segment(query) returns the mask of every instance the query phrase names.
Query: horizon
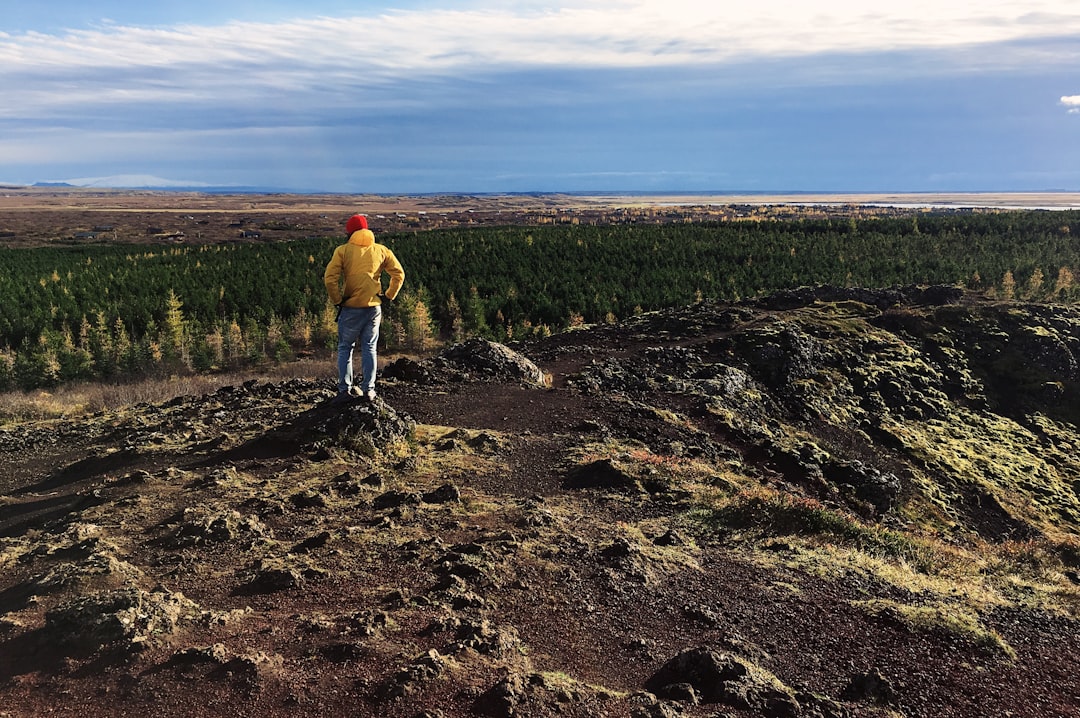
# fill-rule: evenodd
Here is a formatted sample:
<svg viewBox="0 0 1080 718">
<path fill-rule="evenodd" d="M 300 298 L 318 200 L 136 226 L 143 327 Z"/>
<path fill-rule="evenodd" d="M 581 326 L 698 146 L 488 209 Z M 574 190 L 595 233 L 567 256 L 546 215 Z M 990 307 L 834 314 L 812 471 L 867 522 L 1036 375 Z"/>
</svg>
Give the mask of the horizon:
<svg viewBox="0 0 1080 718">
<path fill-rule="evenodd" d="M 673 189 L 633 190 L 600 189 L 596 190 L 503 190 L 481 191 L 437 190 L 418 192 L 351 191 L 319 189 L 297 189 L 249 186 L 210 186 L 170 184 L 134 186 L 101 184 L 97 185 L 78 185 L 60 181 L 56 182 L 40 182 L 28 185 L 0 182 L 0 189 L 14 191 L 51 190 L 81 192 L 105 191 L 121 194 L 151 191 L 164 193 L 261 195 L 405 197 L 470 196 L 567 196 L 587 198 L 591 197 L 618 196 L 665 199 L 684 196 L 699 197 L 754 197 L 777 198 L 805 196 L 818 198 L 843 197 L 877 198 L 886 197 L 959 197 L 982 196 L 1005 198 L 1016 196 L 1027 197 L 1036 196 L 1075 197 L 1080 208 L 1080 191 L 1056 188 L 1017 190 L 846 190 L 827 191 L 780 189 L 757 190 L 735 189 L 704 189 L 682 190 Z"/>
<path fill-rule="evenodd" d="M 107 211 L 109 207 L 96 207 L 95 200 L 107 200 L 114 203 L 126 195 L 139 202 L 149 192 L 167 202 L 169 194 L 177 197 L 240 198 L 253 202 L 261 198 L 286 200 L 280 211 L 319 211 L 325 207 L 339 207 L 341 199 L 369 205 L 368 212 L 401 211 L 382 204 L 415 201 L 425 203 L 442 198 L 451 204 L 421 204 L 421 214 L 462 210 L 455 203 L 461 200 L 474 199 L 480 202 L 502 199 L 516 203 L 512 206 L 491 207 L 487 211 L 512 212 L 528 208 L 527 198 L 542 199 L 546 208 L 557 207 L 567 211 L 609 209 L 632 207 L 696 207 L 776 206 L 809 207 L 848 206 L 940 211 L 991 210 L 1006 211 L 1080 211 L 1080 192 L 1057 190 L 946 192 L 942 191 L 906 192 L 840 192 L 737 190 L 568 191 L 548 192 L 525 191 L 458 192 L 452 191 L 413 192 L 356 192 L 279 190 L 257 187 L 157 187 L 128 188 L 118 187 L 83 187 L 61 184 L 15 186 L 0 184 L 0 209 L 12 200 L 14 209 L 28 209 L 24 204 L 28 198 L 65 198 L 88 211 Z"/>
<path fill-rule="evenodd" d="M 1080 190 L 1080 6 L 1060 0 L 870 2 L 856 7 L 843 0 L 815 0 L 792 7 L 781 0 L 703 5 L 687 0 L 527 0 L 418 0 L 392 6 L 376 0 L 274 0 L 263 3 L 203 0 L 159 6 L 123 0 L 57 1 L 6 8 L 0 27 L 0 74 L 7 102 L 0 110 L 0 184 L 24 186 L 43 183 L 185 190 L 243 188 L 295 193 L 437 194 L 442 193 L 805 193 L 1068 192 Z"/>
</svg>

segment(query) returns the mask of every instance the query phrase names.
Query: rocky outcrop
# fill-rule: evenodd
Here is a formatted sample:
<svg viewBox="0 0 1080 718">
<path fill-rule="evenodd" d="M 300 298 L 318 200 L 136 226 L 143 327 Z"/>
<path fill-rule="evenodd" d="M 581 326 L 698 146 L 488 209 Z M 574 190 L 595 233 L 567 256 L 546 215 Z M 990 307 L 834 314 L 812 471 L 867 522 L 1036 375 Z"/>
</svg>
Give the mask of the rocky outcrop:
<svg viewBox="0 0 1080 718">
<path fill-rule="evenodd" d="M 1080 468 L 1059 428 L 1080 422 L 1080 381 L 1076 380 L 1080 342 L 1080 313 L 1068 308 L 974 301 L 952 286 L 877 290 L 820 287 L 788 291 L 732 307 L 708 305 L 639 317 L 626 323 L 641 337 L 681 337 L 677 344 L 659 342 L 638 353 L 594 359 L 567 383 L 588 394 L 616 394 L 657 405 L 657 397 L 673 394 L 690 398 L 742 446 L 743 455 L 822 500 L 844 500 L 858 514 L 880 516 L 896 511 L 904 501 L 941 517 L 993 540 L 1033 535 L 1063 516 L 1080 528 L 1080 497 L 1071 489 L 1069 474 Z M 1025 493 L 1024 480 L 1010 469 L 1021 456 L 1058 508 L 1011 499 Z M 982 515 L 971 510 L 975 504 L 986 508 Z"/>
<path fill-rule="evenodd" d="M 46 614 L 44 632 L 48 640 L 89 650 L 107 647 L 128 649 L 154 637 L 174 633 L 181 621 L 194 619 L 198 613 L 198 607 L 181 594 L 161 589 L 149 592 L 135 588 L 126 588 L 113 591 L 102 592 L 76 598 L 61 604 Z"/>
<path fill-rule="evenodd" d="M 258 518 L 251 516 L 244 517 L 239 511 L 209 512 L 204 509 L 187 508 L 176 518 L 177 528 L 164 543 L 171 548 L 182 548 L 205 544 L 224 543 L 239 540 L 247 540 L 249 548 L 256 541 L 272 539 L 272 533 Z"/>
</svg>

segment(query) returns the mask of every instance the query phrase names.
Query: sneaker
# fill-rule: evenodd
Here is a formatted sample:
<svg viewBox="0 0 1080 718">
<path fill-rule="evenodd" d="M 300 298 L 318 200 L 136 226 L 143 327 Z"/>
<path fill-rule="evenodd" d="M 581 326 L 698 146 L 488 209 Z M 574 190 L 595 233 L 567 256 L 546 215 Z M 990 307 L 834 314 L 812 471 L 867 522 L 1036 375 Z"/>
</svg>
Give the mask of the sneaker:
<svg viewBox="0 0 1080 718">
<path fill-rule="evenodd" d="M 367 401 L 371 402 L 375 401 L 377 395 L 374 390 L 368 390 L 362 394 Z"/>
<path fill-rule="evenodd" d="M 363 395 L 363 393 L 359 386 L 354 385 L 350 386 L 347 392 L 348 395 L 354 397 L 359 397 Z"/>
</svg>

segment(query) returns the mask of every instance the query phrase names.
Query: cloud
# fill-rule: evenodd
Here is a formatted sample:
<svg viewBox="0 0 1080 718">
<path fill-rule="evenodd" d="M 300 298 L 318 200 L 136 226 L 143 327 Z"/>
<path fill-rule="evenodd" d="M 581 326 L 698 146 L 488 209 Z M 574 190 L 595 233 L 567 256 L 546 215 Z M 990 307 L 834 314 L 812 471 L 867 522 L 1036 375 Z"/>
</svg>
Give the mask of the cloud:
<svg viewBox="0 0 1080 718">
<path fill-rule="evenodd" d="M 305 18 L 276 23 L 234 22 L 211 26 L 140 27 L 111 24 L 59 33 L 0 34 L 0 86 L 5 87 L 0 119 L 109 123 L 112 127 L 136 121 L 135 115 L 171 117 L 167 122 L 197 121 L 207 108 L 234 108 L 235 113 L 303 115 L 352 105 L 391 107 L 396 103 L 431 103 L 447 79 L 490 77 L 525 72 L 746 67 L 747 63 L 860 54 L 860 61 L 836 61 L 815 80 L 822 81 L 872 72 L 900 73 L 894 61 L 874 62 L 866 58 L 906 52 L 953 52 L 948 61 L 925 62 L 919 71 L 958 71 L 965 65 L 1067 63 L 1076 60 L 1076 48 L 1050 56 L 1031 47 L 1031 42 L 1067 42 L 1080 35 L 1080 8 L 1057 0 L 910 0 L 904 3 L 847 0 L 724 2 L 702 3 L 698 0 L 570 0 L 557 7 L 538 2 L 519 3 L 481 0 L 466 7 L 392 11 L 370 16 Z"/>
<path fill-rule="evenodd" d="M 336 166 L 360 176 L 369 169 L 410 172 L 409 179 L 441 172 L 435 157 L 495 175 L 574 162 L 560 173 L 641 172 L 640 150 L 623 167 L 609 158 L 626 152 L 617 146 L 627 135 L 646 147 L 674 143 L 680 135 L 697 137 L 703 147 L 728 146 L 724 128 L 736 116 L 773 117 L 756 110 L 806 90 L 820 104 L 818 89 L 892 87 L 914 78 L 970 78 L 1008 69 L 1016 78 L 1070 71 L 1080 62 L 1080 6 L 1070 0 L 805 0 L 755 0 L 749 4 L 727 0 L 568 0 L 432 0 L 415 9 L 339 17 L 303 17 L 286 21 L 140 26 L 116 22 L 58 32 L 0 33 L 0 158 L 26 175 L 73 165 L 70 177 L 147 173 L 227 183 L 224 173 L 260 163 L 286 175 Z M 364 168 L 343 160 L 341 147 L 363 147 Z M 544 148 L 515 164 L 508 157 L 526 156 L 526 148 Z M 849 110 L 871 100 L 844 100 Z M 211 177 L 209 167 L 236 168 Z M 1080 105 L 1061 100 L 1069 112 L 1080 112 Z M 933 109 L 950 103 L 951 91 Z"/>
<path fill-rule="evenodd" d="M 1066 107 L 1069 114 L 1080 114 L 1080 95 L 1075 95 L 1071 96 L 1062 96 L 1059 103 Z"/>
<path fill-rule="evenodd" d="M 911 0 L 901 3 L 844 0 L 792 3 L 788 0 L 757 0 L 752 3 L 702 3 L 697 0 L 624 0 L 620 2 L 585 2 L 554 8 L 497 3 L 486 8 L 395 11 L 372 17 L 315 18 L 276 23 L 237 22 L 216 26 L 185 25 L 168 28 L 111 26 L 56 35 L 33 33 L 0 36 L 0 65 L 5 73 L 23 73 L 46 78 L 58 73 L 101 70 L 188 68 L 205 78 L 210 68 L 241 71 L 250 78 L 285 88 L 304 86 L 319 71 L 324 82 L 363 75 L 370 82 L 416 73 L 456 72 L 467 68 L 536 66 L 623 67 L 716 63 L 758 57 L 794 57 L 834 52 L 884 52 L 907 49 L 955 47 L 1053 37 L 1074 37 L 1080 33 L 1080 10 L 1057 0 L 1003 0 L 979 3 L 950 0 Z"/>
</svg>

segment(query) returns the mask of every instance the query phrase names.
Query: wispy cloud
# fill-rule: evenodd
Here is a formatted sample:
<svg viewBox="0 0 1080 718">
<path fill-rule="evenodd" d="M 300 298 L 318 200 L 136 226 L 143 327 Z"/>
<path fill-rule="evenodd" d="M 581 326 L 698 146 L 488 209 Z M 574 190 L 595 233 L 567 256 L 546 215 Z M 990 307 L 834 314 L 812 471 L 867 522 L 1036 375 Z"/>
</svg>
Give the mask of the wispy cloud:
<svg viewBox="0 0 1080 718">
<path fill-rule="evenodd" d="M 1061 96 L 1060 103 L 1068 109 L 1067 111 L 1071 114 L 1080 114 L 1080 95 L 1075 95 L 1071 96 Z"/>
<path fill-rule="evenodd" d="M 930 63 L 923 68 L 955 69 L 958 64 L 1048 62 L 1046 55 L 1034 59 L 1022 43 L 1033 38 L 1080 37 L 1080 6 L 1053 0 L 859 2 L 844 0 L 792 3 L 787 0 L 701 3 L 697 0 L 624 0 L 614 3 L 591 0 L 558 7 L 490 1 L 467 8 L 393 11 L 378 15 L 337 18 L 320 17 L 277 23 L 234 22 L 215 26 L 188 25 L 160 28 L 109 25 L 57 34 L 0 34 L 0 85 L 5 89 L 0 118 L 49 121 L 67 117 L 76 122 L 104 116 L 111 123 L 130 121 L 133 107 L 153 118 L 156 110 L 194 116 L 204 107 L 274 110 L 335 108 L 343 98 L 363 97 L 365 102 L 389 105 L 410 94 L 415 83 L 516 72 L 679 67 L 720 67 L 764 60 L 858 53 L 868 56 L 899 52 L 958 50 L 949 62 Z M 842 72 L 858 75 L 875 62 L 844 62 Z M 995 50 L 979 53 L 976 48 L 993 45 Z M 1076 58 L 1063 54 L 1057 62 Z"/>
<path fill-rule="evenodd" d="M 793 57 L 836 52 L 880 52 L 1014 42 L 1032 38 L 1074 37 L 1080 33 L 1080 7 L 1058 0 L 1002 0 L 981 2 L 913 0 L 904 3 L 839 0 L 793 3 L 788 0 L 757 0 L 752 3 L 702 3 L 697 0 L 626 0 L 617 3 L 583 2 L 568 7 L 509 9 L 501 2 L 486 8 L 390 12 L 372 17 L 316 18 L 272 24 L 246 22 L 207 27 L 188 25 L 164 29 L 116 26 L 51 35 L 36 33 L 0 36 L 0 77 L 67 80 L 75 74 L 118 70 L 131 78 L 137 69 L 145 92 L 170 89 L 182 72 L 198 79 L 192 86 L 229 84 L 229 73 L 243 74 L 244 82 L 276 86 L 282 89 L 305 87 L 315 78 L 325 82 L 349 80 L 373 84 L 417 73 L 450 73 L 478 67 L 622 67 L 719 63 L 765 57 Z M 163 71 L 170 83 L 153 83 Z"/>
</svg>

